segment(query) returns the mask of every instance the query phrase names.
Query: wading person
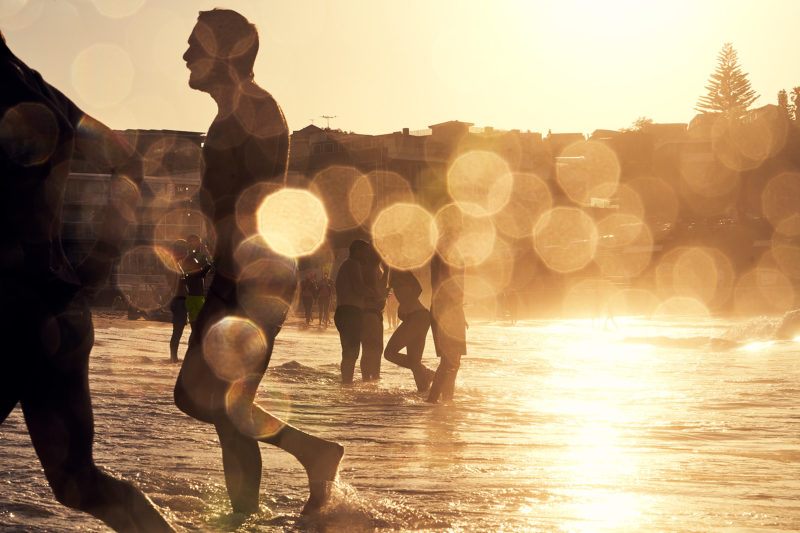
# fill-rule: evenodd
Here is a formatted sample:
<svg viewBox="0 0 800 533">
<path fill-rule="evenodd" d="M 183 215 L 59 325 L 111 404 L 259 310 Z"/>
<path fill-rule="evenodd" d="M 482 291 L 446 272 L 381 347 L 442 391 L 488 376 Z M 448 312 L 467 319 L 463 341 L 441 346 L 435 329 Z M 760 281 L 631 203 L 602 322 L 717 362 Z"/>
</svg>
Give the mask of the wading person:
<svg viewBox="0 0 800 533">
<path fill-rule="evenodd" d="M 178 351 L 181 339 L 187 320 L 187 308 L 186 304 L 187 288 L 185 277 L 182 273 L 173 275 L 173 281 L 175 288 L 173 297 L 169 305 L 172 317 L 172 324 L 173 328 L 170 343 L 170 363 L 178 363 Z M 172 249 L 174 264 L 174 268 L 180 272 L 182 269 L 181 264 L 185 259 L 188 252 L 188 243 L 183 239 L 179 239 L 172 244 Z"/>
<path fill-rule="evenodd" d="M 193 327 L 205 302 L 205 279 L 212 267 L 212 260 L 204 243 L 198 235 L 193 234 L 187 237 L 188 252 L 179 264 L 184 277 L 186 288 L 186 306 L 189 323 Z"/>
<path fill-rule="evenodd" d="M 341 445 L 308 434 L 280 421 L 253 403 L 258 385 L 268 365 L 275 339 L 285 318 L 287 307 L 279 313 L 268 312 L 270 297 L 259 300 L 243 285 L 246 278 L 238 265 L 236 251 L 248 243 L 235 217 L 237 200 L 246 189 L 260 182 L 284 183 L 288 159 L 288 129 L 281 110 L 271 95 L 254 83 L 252 70 L 258 47 L 258 36 L 255 27 L 235 11 L 217 9 L 201 12 L 188 41 L 189 46 L 183 57 L 190 72 L 189 87 L 209 94 L 218 105 L 218 113 L 210 127 L 202 151 L 204 167 L 200 191 L 203 211 L 213 223 L 217 238 L 214 261 L 215 273 L 204 305 L 193 328 L 187 353 L 175 386 L 175 403 L 185 414 L 215 426 L 221 448 L 226 485 L 234 512 L 250 514 L 257 511 L 262 467 L 258 441 L 274 445 L 294 456 L 306 470 L 311 495 L 303 509 L 304 513 L 315 511 L 326 502 L 343 453 Z M 276 277 L 268 288 L 270 294 L 290 303 L 297 288 L 296 271 L 292 270 L 289 276 Z M 237 341 L 244 337 L 258 342 L 247 342 L 250 359 L 244 367 Z M 278 265 L 281 259 L 262 259 L 264 265 Z M 234 328 L 237 324 L 248 329 Z"/>
<path fill-rule="evenodd" d="M 329 324 L 329 307 L 334 285 L 328 275 L 328 271 L 323 271 L 317 294 L 317 299 L 319 311 L 319 324 L 324 327 L 327 328 Z"/>
<path fill-rule="evenodd" d="M 427 401 L 436 404 L 440 398 L 445 401 L 451 400 L 454 393 L 456 379 L 462 356 L 466 354 L 466 322 L 463 306 L 463 270 L 449 265 L 436 253 L 430 263 L 432 295 L 431 300 L 431 327 L 436 353 L 440 361 L 431 385 Z"/>
<path fill-rule="evenodd" d="M 422 289 L 417 279 L 411 272 L 397 271 L 392 271 L 389 280 L 389 285 L 399 304 L 398 313 L 401 322 L 392 335 L 385 348 L 384 355 L 387 360 L 412 371 L 419 392 L 428 392 L 434 372 L 422 365 L 422 358 L 428 331 L 430 327 L 430 313 L 422 304 L 419 299 Z M 399 351 L 406 347 L 405 355 Z"/>
<path fill-rule="evenodd" d="M 363 381 L 374 381 L 380 379 L 381 356 L 384 348 L 383 344 L 384 324 L 383 315 L 387 294 L 388 267 L 381 265 L 380 257 L 375 249 L 370 246 L 362 264 L 362 274 L 366 289 L 362 319 L 361 342 L 361 358 L 360 365 Z"/>
<path fill-rule="evenodd" d="M 20 403 L 28 431 L 48 482 L 59 503 L 91 514 L 118 531 L 158 532 L 173 531 L 148 498 L 132 485 L 108 475 L 95 466 L 92 453 L 94 430 L 88 378 L 88 362 L 94 336 L 89 300 L 105 283 L 119 252 L 118 245 L 128 223 L 133 217 L 142 176 L 141 164 L 129 143 L 85 113 L 12 54 L 0 32 L 0 203 L 0 299 L 0 333 L 3 339 L 2 370 L 0 374 L 0 423 Z M 61 241 L 61 215 L 66 181 L 74 149 L 102 171 L 111 173 L 109 201 L 95 243 L 85 260 L 74 269 L 66 258 Z"/>
<path fill-rule="evenodd" d="M 352 384 L 355 366 L 359 356 L 361 346 L 364 303 L 368 290 L 363 278 L 363 264 L 372 247 L 364 240 L 354 240 L 349 247 L 349 256 L 339 268 L 335 282 L 335 287 L 337 299 L 337 307 L 334 314 L 334 322 L 339 334 L 342 351 L 342 356 L 340 368 L 342 383 L 346 385 Z"/>
</svg>

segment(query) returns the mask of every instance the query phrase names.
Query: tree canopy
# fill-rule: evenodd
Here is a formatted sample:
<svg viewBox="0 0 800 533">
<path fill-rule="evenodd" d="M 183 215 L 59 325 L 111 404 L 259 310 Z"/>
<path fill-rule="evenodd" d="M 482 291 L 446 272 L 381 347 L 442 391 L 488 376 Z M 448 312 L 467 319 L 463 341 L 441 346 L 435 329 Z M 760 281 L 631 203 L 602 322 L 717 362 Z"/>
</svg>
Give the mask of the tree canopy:
<svg viewBox="0 0 800 533">
<path fill-rule="evenodd" d="M 711 75 L 705 88 L 708 92 L 705 96 L 701 96 L 698 100 L 696 110 L 705 113 L 711 112 L 720 113 L 724 116 L 732 119 L 739 118 L 744 115 L 748 107 L 759 97 L 751 87 L 747 73 L 743 73 L 738 62 L 738 55 L 731 43 L 726 43 L 719 54 L 716 70 Z"/>
</svg>

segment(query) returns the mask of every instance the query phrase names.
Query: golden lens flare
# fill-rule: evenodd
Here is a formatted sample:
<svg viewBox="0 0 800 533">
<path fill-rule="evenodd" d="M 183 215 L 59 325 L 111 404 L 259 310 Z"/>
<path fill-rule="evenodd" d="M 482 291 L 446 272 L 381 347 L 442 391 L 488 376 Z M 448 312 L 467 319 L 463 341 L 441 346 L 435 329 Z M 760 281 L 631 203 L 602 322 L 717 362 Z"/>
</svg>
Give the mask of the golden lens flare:
<svg viewBox="0 0 800 533">
<path fill-rule="evenodd" d="M 379 170 L 368 173 L 366 177 L 366 182 L 362 179 L 357 180 L 348 198 L 349 204 L 353 210 L 354 216 L 363 220 L 362 226 L 368 228 L 373 225 L 378 214 L 391 205 L 399 203 L 415 203 L 415 196 L 408 181 L 398 173 L 390 171 Z"/>
<path fill-rule="evenodd" d="M 647 221 L 652 231 L 655 241 L 660 241 L 671 233 L 674 228 L 679 208 L 678 196 L 672 187 L 664 180 L 656 178 L 640 177 L 627 182 L 627 186 L 637 194 L 642 204 L 643 213 L 640 217 Z"/>
<path fill-rule="evenodd" d="M 513 270 L 515 262 L 515 255 L 512 246 L 502 239 L 498 238 L 494 240 L 494 246 L 487 258 L 481 264 L 471 267 L 466 270 L 466 274 L 481 278 L 486 281 L 492 286 L 495 293 L 499 293 L 507 289 L 511 282 Z"/>
<path fill-rule="evenodd" d="M 136 209 L 141 196 L 139 186 L 126 176 L 121 175 L 112 175 L 109 182 L 109 204 L 126 220 L 130 223 L 135 222 L 136 218 Z"/>
<path fill-rule="evenodd" d="M 734 290 L 734 299 L 736 311 L 749 316 L 760 313 L 768 314 L 773 313 L 783 313 L 793 308 L 794 304 L 794 289 L 792 283 L 783 273 L 776 269 L 759 267 L 745 273 L 739 277 Z"/>
<path fill-rule="evenodd" d="M 569 207 L 557 207 L 542 215 L 534 228 L 534 248 L 539 256 L 548 268 L 557 272 L 564 273 L 573 272 L 581 269 L 588 265 L 594 258 L 598 243 L 598 230 L 592 218 L 579 208 Z"/>
<path fill-rule="evenodd" d="M 86 48 L 77 55 L 72 63 L 71 74 L 72 85 L 82 100 L 89 103 L 96 108 L 109 107 L 120 103 L 128 97 L 132 88 L 135 71 L 133 64 L 127 52 L 117 45 L 108 43 L 96 43 Z"/>
<path fill-rule="evenodd" d="M 114 19 L 121 19 L 135 14 L 146 2 L 146 0 L 91 0 L 97 11 L 106 17 Z"/>
<path fill-rule="evenodd" d="M 165 266 L 169 269 L 177 272 L 172 254 L 169 250 L 171 243 L 179 239 L 185 239 L 190 235 L 198 235 L 205 246 L 209 256 L 213 257 L 216 243 L 216 235 L 213 224 L 203 213 L 197 210 L 183 209 L 174 209 L 161 216 L 155 224 L 153 232 L 153 242 L 157 243 L 160 249 L 165 250 L 166 254 L 159 253 Z"/>
<path fill-rule="evenodd" d="M 117 287 L 129 303 L 136 308 L 145 311 L 151 311 L 167 306 L 173 295 L 173 289 L 167 282 L 169 272 L 162 259 L 162 255 L 166 255 L 166 250 L 150 246 L 141 245 L 128 250 L 123 254 L 117 267 Z"/>
<path fill-rule="evenodd" d="M 491 218 L 487 216 L 473 216 L 472 213 L 480 212 L 481 208 L 477 206 L 466 212 L 461 209 L 461 204 L 448 204 L 437 212 L 434 219 L 439 236 L 436 245 L 437 251 L 444 261 L 453 266 L 461 268 L 479 265 L 486 260 L 493 250 L 496 236 L 495 228 Z"/>
<path fill-rule="evenodd" d="M 615 316 L 650 316 L 660 303 L 658 297 L 650 291 L 645 289 L 628 288 L 615 291 L 609 301 L 609 311 Z"/>
<path fill-rule="evenodd" d="M 438 232 L 432 215 L 419 205 L 408 203 L 397 203 L 386 208 L 378 214 L 372 226 L 371 233 L 375 248 L 383 260 L 388 266 L 401 270 L 408 270 L 420 267 L 429 261 L 433 255 L 438 237 Z"/>
<path fill-rule="evenodd" d="M 480 151 L 470 151 L 458 157 L 450 166 L 447 173 L 447 189 L 454 202 L 466 213 L 477 216 L 493 215 L 502 209 L 508 203 L 514 183 L 514 177 L 509 168 L 508 164 L 498 155 L 492 152 Z"/>
<path fill-rule="evenodd" d="M 640 219 L 644 220 L 646 212 L 643 202 L 638 192 L 628 184 L 620 184 L 615 195 L 615 201 L 618 213 L 632 215 Z"/>
<path fill-rule="evenodd" d="M 245 236 L 251 236 L 258 233 L 257 212 L 262 203 L 267 196 L 278 191 L 283 188 L 283 184 L 270 181 L 266 182 L 260 182 L 250 186 L 242 192 L 237 200 L 235 209 L 236 215 L 236 224 Z"/>
<path fill-rule="evenodd" d="M 258 231 L 271 248 L 282 255 L 289 257 L 298 257 L 312 254 L 321 246 L 325 239 L 328 223 L 328 219 L 322 202 L 308 191 L 286 188 L 271 194 L 264 199 L 257 211 L 257 219 Z"/>
<path fill-rule="evenodd" d="M 315 175 L 310 186 L 310 191 L 323 201 L 328 216 L 331 229 L 338 231 L 352 229 L 361 225 L 369 215 L 373 200 L 372 186 L 367 178 L 355 168 L 337 165 L 326 168 Z"/>
<path fill-rule="evenodd" d="M 142 157 L 143 171 L 146 176 L 163 176 L 170 177 L 178 169 L 193 169 L 198 168 L 202 157 L 201 153 L 202 149 L 199 145 L 187 139 L 170 136 L 156 140 L 147 146 Z"/>
<path fill-rule="evenodd" d="M 711 130 L 712 141 L 712 149 L 715 155 L 726 167 L 738 172 L 757 168 L 768 158 L 777 154 L 785 145 L 788 126 L 788 122 L 777 107 L 767 107 L 749 112 L 742 120 L 730 121 L 720 116 L 714 123 Z"/>
<path fill-rule="evenodd" d="M 639 217 L 629 214 L 617 213 L 608 216 L 598 222 L 599 242 L 595 260 L 604 275 L 615 278 L 629 279 L 640 275 L 650 263 L 653 246 L 653 239 L 649 228 Z"/>
<path fill-rule="evenodd" d="M 705 317 L 710 316 L 710 312 L 704 303 L 694 298 L 683 296 L 674 296 L 660 303 L 656 308 L 654 312 L 654 316 L 666 316 L 695 317 Z"/>
<path fill-rule="evenodd" d="M 719 165 L 712 154 L 705 152 L 689 152 L 681 155 L 679 166 L 682 184 L 686 185 L 686 193 L 690 193 L 700 197 L 699 203 L 709 198 L 724 197 L 737 189 L 740 182 L 739 173 L 725 166 Z"/>
<path fill-rule="evenodd" d="M 234 256 L 239 272 L 237 287 L 238 301 L 249 317 L 260 327 L 267 331 L 269 327 L 279 327 L 284 321 L 294 297 L 297 284 L 296 260 L 274 253 L 260 235 L 254 235 L 244 241 L 237 247 Z"/>
<path fill-rule="evenodd" d="M 507 237 L 513 239 L 529 238 L 532 233 L 534 224 L 543 213 L 552 208 L 553 201 L 551 192 L 547 184 L 535 174 L 525 173 L 514 173 L 513 186 L 510 198 L 506 205 L 491 217 L 497 230 Z"/>
<path fill-rule="evenodd" d="M 431 313 L 439 328 L 449 336 L 458 339 L 463 339 L 465 334 L 464 289 L 465 280 L 458 276 L 445 279 L 431 295 Z"/>
<path fill-rule="evenodd" d="M 677 297 L 688 297 L 702 302 L 706 307 L 717 308 L 725 304 L 730 297 L 734 276 L 734 271 L 730 261 L 725 254 L 715 248 L 703 247 L 680 247 L 670 251 L 661 258 L 655 272 L 657 288 L 662 298 Z"/>
<path fill-rule="evenodd" d="M 255 393 L 260 375 L 255 375 L 250 378 L 237 381 L 229 387 L 225 398 L 226 412 L 240 432 L 255 439 L 267 438 L 275 435 L 286 425 L 282 420 L 287 420 L 291 414 L 291 402 L 287 396 L 268 392 L 268 398 L 259 397 L 258 404 L 262 409 L 257 408 L 253 404 Z"/>
<path fill-rule="evenodd" d="M 784 172 L 772 177 L 764 188 L 761 197 L 762 212 L 771 225 L 783 235 L 794 236 L 800 234 L 800 173 L 792 172 Z"/>
<path fill-rule="evenodd" d="M 18 165 L 28 167 L 42 164 L 47 162 L 56 150 L 59 138 L 59 125 L 53 113 L 42 104 L 34 103 L 21 103 L 7 110 L 0 120 L 0 144 L 3 148 L 3 155 Z"/>
<path fill-rule="evenodd" d="M 611 281 L 603 279 L 584 279 L 571 286 L 563 299 L 562 306 L 565 316 L 580 318 L 602 319 L 611 314 L 610 302 L 616 289 Z"/>
<path fill-rule="evenodd" d="M 620 172 L 620 164 L 614 151 L 605 144 L 595 141 L 579 141 L 566 147 L 556 159 L 556 176 L 559 184 L 566 195 L 574 202 L 582 206 L 590 206 L 596 201 L 602 201 L 610 199 L 615 193 L 619 184 Z"/>
<path fill-rule="evenodd" d="M 211 369 L 219 379 L 230 383 L 249 378 L 254 375 L 261 376 L 266 369 L 267 342 L 264 333 L 250 320 L 235 316 L 228 316 L 215 323 L 207 330 L 203 339 L 203 354 L 204 358 Z"/>
</svg>

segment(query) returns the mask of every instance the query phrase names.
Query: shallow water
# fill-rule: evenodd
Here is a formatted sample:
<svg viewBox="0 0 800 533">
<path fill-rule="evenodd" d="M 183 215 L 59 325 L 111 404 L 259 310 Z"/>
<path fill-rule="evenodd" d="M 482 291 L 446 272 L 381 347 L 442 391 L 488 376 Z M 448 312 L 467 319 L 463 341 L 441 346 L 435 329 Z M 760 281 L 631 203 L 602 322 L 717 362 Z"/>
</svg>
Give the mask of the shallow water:
<svg viewBox="0 0 800 533">
<path fill-rule="evenodd" d="M 673 321 L 618 319 L 618 330 L 602 331 L 587 321 L 527 321 L 514 325 L 474 322 L 468 331 L 469 355 L 464 358 L 455 402 L 430 406 L 415 392 L 411 373 L 384 361 L 382 382 L 342 389 L 338 383 L 338 339 L 334 330 L 305 330 L 289 324 L 279 335 L 271 365 L 260 389 L 259 401 L 297 426 L 346 445 L 346 453 L 332 503 L 318 516 L 303 519 L 298 515 L 306 496 L 306 476 L 290 456 L 263 444 L 262 512 L 248 518 L 230 513 L 214 429 L 191 420 L 172 406 L 172 387 L 179 368 L 167 364 L 170 326 L 162 323 L 128 330 L 124 320 L 99 328 L 90 370 L 96 425 L 95 457 L 99 465 L 139 485 L 180 527 L 190 531 L 604 531 L 800 530 L 800 434 L 798 342 L 770 341 L 777 321 L 765 318 L 747 321 L 704 319 Z M 4 531 L 108 531 L 99 521 L 58 505 L 48 488 L 17 408 L 0 429 L 0 528 Z M 429 341 L 424 360 L 432 366 L 437 362 Z"/>
</svg>

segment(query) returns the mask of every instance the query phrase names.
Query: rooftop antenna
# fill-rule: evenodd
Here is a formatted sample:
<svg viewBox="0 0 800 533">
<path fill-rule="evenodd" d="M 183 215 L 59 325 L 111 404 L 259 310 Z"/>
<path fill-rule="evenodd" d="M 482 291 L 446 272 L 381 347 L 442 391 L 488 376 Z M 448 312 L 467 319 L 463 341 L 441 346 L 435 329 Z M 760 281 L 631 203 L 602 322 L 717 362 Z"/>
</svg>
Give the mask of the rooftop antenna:
<svg viewBox="0 0 800 533">
<path fill-rule="evenodd" d="M 314 121 L 315 119 L 313 118 L 308 119 L 310 120 L 311 125 L 314 125 Z"/>
<path fill-rule="evenodd" d="M 326 129 L 330 129 L 330 119 L 337 118 L 337 116 L 322 115 L 321 118 L 322 118 L 326 119 L 327 123 Z"/>
</svg>

